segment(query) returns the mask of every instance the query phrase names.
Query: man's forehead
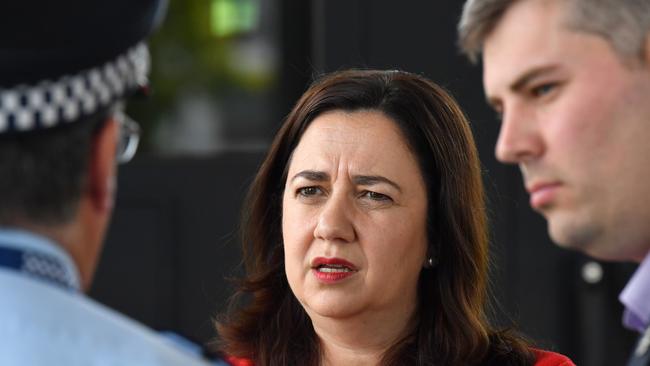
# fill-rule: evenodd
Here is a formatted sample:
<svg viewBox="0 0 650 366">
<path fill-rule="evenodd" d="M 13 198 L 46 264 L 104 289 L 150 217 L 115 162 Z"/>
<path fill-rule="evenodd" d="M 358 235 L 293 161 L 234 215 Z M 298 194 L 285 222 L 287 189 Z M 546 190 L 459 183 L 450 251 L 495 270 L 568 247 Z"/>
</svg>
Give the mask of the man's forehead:
<svg viewBox="0 0 650 366">
<path fill-rule="evenodd" d="M 485 40 L 483 51 L 484 82 L 487 90 L 497 84 L 512 83 L 517 78 L 534 69 L 547 67 L 552 64 L 556 64 L 562 60 L 559 39 L 563 33 L 570 31 L 564 25 L 563 18 L 563 12 L 557 1 L 533 0 L 523 0 L 512 5 L 506 12 Z"/>
</svg>

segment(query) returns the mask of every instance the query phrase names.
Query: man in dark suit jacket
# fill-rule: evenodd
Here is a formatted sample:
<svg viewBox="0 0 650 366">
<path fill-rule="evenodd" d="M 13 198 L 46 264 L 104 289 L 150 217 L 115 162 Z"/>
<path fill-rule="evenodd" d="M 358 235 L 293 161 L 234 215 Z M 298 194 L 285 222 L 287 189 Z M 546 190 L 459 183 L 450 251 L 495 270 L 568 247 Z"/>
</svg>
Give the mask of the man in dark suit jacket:
<svg viewBox="0 0 650 366">
<path fill-rule="evenodd" d="M 579 250 L 598 259 L 639 262 L 640 266 L 619 297 L 626 308 L 623 320 L 625 326 L 639 332 L 641 336 L 629 365 L 650 364 L 650 204 L 650 21 L 650 1 L 644 0 L 467 0 L 459 26 L 460 46 L 473 61 L 482 53 L 484 73 L 484 86 L 489 103 L 501 115 L 502 123 L 495 154 L 501 162 L 519 164 L 532 207 L 547 219 L 549 235 L 559 246 Z"/>
</svg>

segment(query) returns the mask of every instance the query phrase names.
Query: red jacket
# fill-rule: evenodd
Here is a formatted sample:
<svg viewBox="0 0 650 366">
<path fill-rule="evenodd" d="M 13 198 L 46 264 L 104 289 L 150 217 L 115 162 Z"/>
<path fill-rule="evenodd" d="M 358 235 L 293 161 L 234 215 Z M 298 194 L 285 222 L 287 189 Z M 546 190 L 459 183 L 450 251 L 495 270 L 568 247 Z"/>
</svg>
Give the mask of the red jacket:
<svg viewBox="0 0 650 366">
<path fill-rule="evenodd" d="M 541 350 L 533 349 L 534 354 L 536 355 L 536 359 L 535 366 L 575 366 L 575 364 L 568 358 L 560 354 L 555 353 Z"/>
<path fill-rule="evenodd" d="M 555 353 L 541 350 L 533 349 L 534 354 L 536 355 L 536 359 L 535 366 L 575 366 L 575 364 L 568 358 L 560 354 Z M 251 360 L 232 357 L 226 357 L 226 361 L 233 366 L 255 366 Z"/>
</svg>

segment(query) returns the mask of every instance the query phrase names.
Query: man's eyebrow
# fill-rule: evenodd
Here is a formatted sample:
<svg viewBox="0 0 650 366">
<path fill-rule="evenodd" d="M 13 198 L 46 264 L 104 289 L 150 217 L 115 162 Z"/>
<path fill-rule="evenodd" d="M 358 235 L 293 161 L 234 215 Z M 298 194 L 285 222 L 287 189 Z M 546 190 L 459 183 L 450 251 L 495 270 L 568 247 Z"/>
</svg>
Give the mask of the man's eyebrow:
<svg viewBox="0 0 650 366">
<path fill-rule="evenodd" d="M 309 170 L 305 170 L 296 174 L 291 178 L 291 182 L 292 182 L 296 179 L 301 177 L 311 181 L 315 181 L 320 182 L 329 180 L 329 176 L 326 172 Z"/>
<path fill-rule="evenodd" d="M 533 80 L 545 74 L 553 71 L 558 68 L 558 65 L 549 65 L 545 66 L 534 68 L 528 71 L 522 75 L 518 77 L 515 81 L 510 84 L 509 89 L 514 92 L 518 92 L 531 82 Z"/>
<path fill-rule="evenodd" d="M 362 175 L 352 176 L 354 183 L 358 185 L 369 186 L 375 185 L 381 183 L 385 183 L 392 186 L 400 192 L 402 192 L 401 187 L 396 183 L 386 177 L 373 175 L 374 176 Z"/>
</svg>

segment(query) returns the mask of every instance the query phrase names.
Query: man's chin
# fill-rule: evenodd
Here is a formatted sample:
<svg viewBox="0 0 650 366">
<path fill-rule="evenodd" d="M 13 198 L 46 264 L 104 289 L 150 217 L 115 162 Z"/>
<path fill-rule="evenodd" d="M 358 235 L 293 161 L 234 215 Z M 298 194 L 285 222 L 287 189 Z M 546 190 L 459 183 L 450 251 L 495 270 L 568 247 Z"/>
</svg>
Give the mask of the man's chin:
<svg viewBox="0 0 650 366">
<path fill-rule="evenodd" d="M 559 223 L 548 220 L 548 232 L 551 239 L 555 244 L 561 248 L 580 252 L 594 259 L 606 261 L 628 261 L 630 260 L 624 251 L 606 239 L 602 232 L 592 225 L 569 225 L 566 223 Z"/>
<path fill-rule="evenodd" d="M 594 244 L 596 240 L 594 233 L 596 232 L 587 225 L 579 225 L 574 222 L 572 223 L 557 217 L 548 218 L 547 216 L 548 233 L 552 241 L 561 248 L 579 251 L 588 254 L 593 251 Z"/>
</svg>

